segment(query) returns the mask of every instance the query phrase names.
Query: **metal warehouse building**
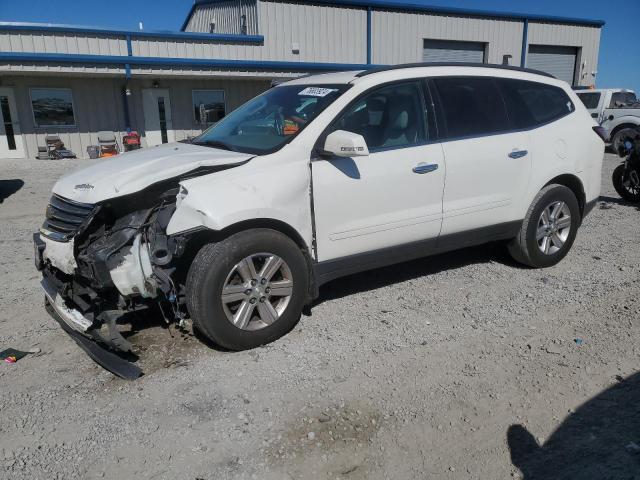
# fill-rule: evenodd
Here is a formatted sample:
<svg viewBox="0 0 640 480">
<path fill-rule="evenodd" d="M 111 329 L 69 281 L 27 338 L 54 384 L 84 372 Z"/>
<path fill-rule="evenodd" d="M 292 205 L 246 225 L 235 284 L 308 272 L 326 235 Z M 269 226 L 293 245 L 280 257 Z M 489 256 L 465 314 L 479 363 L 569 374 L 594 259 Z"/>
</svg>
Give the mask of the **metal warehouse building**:
<svg viewBox="0 0 640 480">
<path fill-rule="evenodd" d="M 524 66 L 546 71 L 574 85 L 594 85 L 602 21 L 454 9 L 378 0 L 314 1 L 250 0 L 196 0 L 179 32 L 126 31 L 63 25 L 0 22 L 0 158 L 35 157 L 46 136 L 57 135 L 79 156 L 87 156 L 86 147 L 97 143 L 97 131 L 114 131 L 119 139 L 130 128 L 141 133 L 144 147 L 182 139 L 198 133 L 253 96 L 270 87 L 271 81 L 316 72 L 369 68 L 378 65 L 425 61 L 478 62 Z"/>
</svg>

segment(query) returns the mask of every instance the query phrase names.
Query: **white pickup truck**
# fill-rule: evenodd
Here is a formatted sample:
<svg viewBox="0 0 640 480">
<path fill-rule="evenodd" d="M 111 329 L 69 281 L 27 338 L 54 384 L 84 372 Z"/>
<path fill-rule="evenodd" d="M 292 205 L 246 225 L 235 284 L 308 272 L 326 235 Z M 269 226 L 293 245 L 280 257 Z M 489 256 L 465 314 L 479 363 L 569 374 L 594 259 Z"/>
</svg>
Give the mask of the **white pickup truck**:
<svg viewBox="0 0 640 480">
<path fill-rule="evenodd" d="M 640 126 L 640 103 L 634 91 L 625 89 L 589 89 L 575 92 L 582 101 L 593 118 L 604 128 L 609 136 L 613 148 L 616 149 L 620 139 L 620 132 L 627 128 L 634 128 Z"/>
</svg>

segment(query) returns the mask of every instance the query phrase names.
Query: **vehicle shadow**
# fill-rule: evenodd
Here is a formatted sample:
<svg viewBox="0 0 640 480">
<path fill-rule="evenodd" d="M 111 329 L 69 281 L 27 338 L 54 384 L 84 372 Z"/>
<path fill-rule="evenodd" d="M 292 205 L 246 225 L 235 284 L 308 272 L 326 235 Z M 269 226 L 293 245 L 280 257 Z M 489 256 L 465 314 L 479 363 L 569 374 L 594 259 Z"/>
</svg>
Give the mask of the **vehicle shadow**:
<svg viewBox="0 0 640 480">
<path fill-rule="evenodd" d="M 640 204 L 631 202 L 629 202 L 619 197 L 601 196 L 600 196 L 598 201 L 603 202 L 612 203 L 624 206 L 628 206 L 635 207 L 640 209 Z"/>
<path fill-rule="evenodd" d="M 525 269 L 529 268 L 514 261 L 508 253 L 504 242 L 494 242 L 486 244 L 422 258 L 402 263 L 367 271 L 334 280 L 320 287 L 320 296 L 312 303 L 312 308 L 326 301 L 342 298 L 347 296 L 372 290 L 417 278 L 435 274 L 443 271 L 457 269 L 473 264 L 497 262 L 511 267 Z"/>
<path fill-rule="evenodd" d="M 24 185 L 24 181 L 20 179 L 15 179 L 1 180 L 0 178 L 0 204 L 4 203 L 4 200 L 14 194 L 21 189 Z"/>
<path fill-rule="evenodd" d="M 543 445 L 539 445 L 534 435 L 521 425 L 511 425 L 506 433 L 512 463 L 522 472 L 524 480 L 552 480 L 574 479 L 587 480 L 640 479 L 640 373 L 636 373 L 627 378 L 617 377 L 618 383 L 589 400 L 568 416 Z"/>
</svg>

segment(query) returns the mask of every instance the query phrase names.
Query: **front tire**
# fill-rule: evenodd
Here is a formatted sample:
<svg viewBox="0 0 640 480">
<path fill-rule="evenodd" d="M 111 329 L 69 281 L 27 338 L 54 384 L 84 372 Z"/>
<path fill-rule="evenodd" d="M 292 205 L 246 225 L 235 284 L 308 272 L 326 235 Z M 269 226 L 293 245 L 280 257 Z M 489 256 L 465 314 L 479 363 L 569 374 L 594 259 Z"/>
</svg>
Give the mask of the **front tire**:
<svg viewBox="0 0 640 480">
<path fill-rule="evenodd" d="M 252 229 L 235 234 L 218 243 L 205 245 L 195 257 L 188 273 L 186 288 L 188 309 L 193 321 L 194 328 L 215 344 L 230 350 L 246 350 L 272 342 L 290 331 L 299 320 L 308 295 L 308 270 L 305 258 L 296 243 L 282 233 L 268 229 Z"/>
<path fill-rule="evenodd" d="M 613 171 L 612 178 L 613 185 L 616 191 L 621 197 L 623 199 L 629 202 L 640 203 L 640 171 L 631 168 L 627 173 L 627 178 L 624 178 L 625 174 L 625 165 L 621 164 Z"/>
<path fill-rule="evenodd" d="M 562 260 L 568 253 L 575 239 L 581 220 L 579 205 L 575 195 L 570 189 L 562 185 L 552 184 L 543 188 L 534 199 L 529 209 L 518 234 L 509 244 L 509 252 L 516 261 L 525 265 L 536 268 L 543 268 L 553 266 Z"/>
</svg>

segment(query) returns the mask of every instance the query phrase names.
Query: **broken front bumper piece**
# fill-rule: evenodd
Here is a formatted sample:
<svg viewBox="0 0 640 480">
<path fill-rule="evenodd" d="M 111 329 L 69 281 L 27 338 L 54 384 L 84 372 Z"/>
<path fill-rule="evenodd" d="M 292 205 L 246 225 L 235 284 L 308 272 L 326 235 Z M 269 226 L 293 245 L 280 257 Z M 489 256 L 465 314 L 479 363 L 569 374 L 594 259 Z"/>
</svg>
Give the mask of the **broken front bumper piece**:
<svg viewBox="0 0 640 480">
<path fill-rule="evenodd" d="M 125 353 L 131 353 L 131 344 L 124 339 L 117 330 L 115 324 L 116 315 L 109 315 L 109 312 L 103 312 L 106 316 L 101 329 L 92 328 L 93 323 L 87 319 L 78 311 L 69 307 L 50 281 L 45 278 L 41 282 L 45 294 L 47 310 L 50 314 L 86 353 L 98 364 L 107 370 L 122 378 L 132 380 L 139 378 L 143 373 L 139 367 L 114 352 L 119 351 Z"/>
</svg>

